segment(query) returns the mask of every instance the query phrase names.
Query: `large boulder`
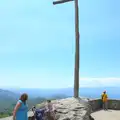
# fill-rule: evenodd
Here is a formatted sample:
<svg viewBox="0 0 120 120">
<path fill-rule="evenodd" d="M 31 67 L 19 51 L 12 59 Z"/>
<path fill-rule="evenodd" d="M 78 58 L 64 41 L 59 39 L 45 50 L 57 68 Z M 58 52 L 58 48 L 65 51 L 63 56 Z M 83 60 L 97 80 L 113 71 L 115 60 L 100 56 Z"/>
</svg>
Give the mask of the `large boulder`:
<svg viewBox="0 0 120 120">
<path fill-rule="evenodd" d="M 78 98 L 79 99 L 73 98 L 66 98 L 68 99 L 63 99 L 54 101 L 54 103 L 56 107 L 56 116 L 57 120 L 90 120 L 91 118 L 90 113 L 91 115 L 91 107 L 88 102 L 87 100 Z"/>
<path fill-rule="evenodd" d="M 67 99 L 53 100 L 52 102 L 54 105 L 56 109 L 55 116 L 56 114 L 56 120 L 95 120 L 90 116 L 92 115 L 90 115 L 92 111 L 91 107 L 89 103 L 89 100 L 84 98 L 65 98 Z M 42 108 L 41 106 L 42 109 L 45 105 L 45 102 L 41 104 Z M 32 113 L 31 116 L 29 120 L 33 120 Z"/>
</svg>

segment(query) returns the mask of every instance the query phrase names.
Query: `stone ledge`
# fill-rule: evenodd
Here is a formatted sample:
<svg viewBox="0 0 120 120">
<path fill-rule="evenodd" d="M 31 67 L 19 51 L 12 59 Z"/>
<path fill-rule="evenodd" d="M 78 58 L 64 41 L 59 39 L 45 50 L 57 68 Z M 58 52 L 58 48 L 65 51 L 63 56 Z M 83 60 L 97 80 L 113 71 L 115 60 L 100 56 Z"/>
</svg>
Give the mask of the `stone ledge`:
<svg viewBox="0 0 120 120">
<path fill-rule="evenodd" d="M 93 100 L 89 100 L 89 104 L 91 105 L 93 113 L 94 112 L 98 110 L 102 109 L 102 100 L 100 99 L 95 99 Z M 114 99 L 109 99 L 108 102 L 108 109 L 116 110 L 120 110 L 120 100 Z"/>
</svg>

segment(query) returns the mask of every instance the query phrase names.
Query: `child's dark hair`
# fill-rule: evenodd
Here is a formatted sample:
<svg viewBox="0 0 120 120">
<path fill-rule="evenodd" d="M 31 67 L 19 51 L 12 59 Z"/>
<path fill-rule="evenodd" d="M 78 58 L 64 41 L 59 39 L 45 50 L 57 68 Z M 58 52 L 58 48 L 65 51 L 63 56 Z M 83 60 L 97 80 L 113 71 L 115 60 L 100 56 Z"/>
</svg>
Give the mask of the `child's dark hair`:
<svg viewBox="0 0 120 120">
<path fill-rule="evenodd" d="M 50 101 L 52 100 L 47 100 L 48 103 L 52 102 Z"/>
</svg>

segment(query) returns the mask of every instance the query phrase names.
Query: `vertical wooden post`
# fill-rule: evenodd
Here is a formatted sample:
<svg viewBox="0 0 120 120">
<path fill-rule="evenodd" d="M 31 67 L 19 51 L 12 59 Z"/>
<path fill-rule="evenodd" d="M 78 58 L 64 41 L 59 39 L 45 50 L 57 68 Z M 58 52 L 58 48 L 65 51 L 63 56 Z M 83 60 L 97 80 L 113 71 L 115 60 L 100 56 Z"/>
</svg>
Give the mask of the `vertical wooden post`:
<svg viewBox="0 0 120 120">
<path fill-rule="evenodd" d="M 79 58 L 80 60 L 79 55 L 79 13 L 78 0 L 61 0 L 53 2 L 54 5 L 59 4 L 66 3 L 67 2 L 74 1 L 75 3 L 75 60 L 74 75 L 74 97 L 77 98 L 79 97 L 79 65 L 80 67 L 79 62 Z"/>
<path fill-rule="evenodd" d="M 78 0 L 74 0 L 75 4 L 75 40 L 76 38 L 75 43 L 75 63 L 74 78 L 74 97 L 77 98 L 79 97 L 79 11 L 78 4 Z"/>
</svg>

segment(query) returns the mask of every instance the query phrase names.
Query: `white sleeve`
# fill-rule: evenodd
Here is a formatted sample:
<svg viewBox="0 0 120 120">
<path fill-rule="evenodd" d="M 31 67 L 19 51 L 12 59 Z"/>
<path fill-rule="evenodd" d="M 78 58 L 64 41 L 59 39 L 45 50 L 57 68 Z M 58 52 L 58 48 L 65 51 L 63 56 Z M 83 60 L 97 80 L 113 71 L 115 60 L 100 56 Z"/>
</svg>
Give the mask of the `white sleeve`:
<svg viewBox="0 0 120 120">
<path fill-rule="evenodd" d="M 49 109 L 47 103 L 45 106 L 46 111 L 50 110 Z"/>
<path fill-rule="evenodd" d="M 56 109 L 54 103 L 52 106 L 53 111 Z"/>
</svg>

